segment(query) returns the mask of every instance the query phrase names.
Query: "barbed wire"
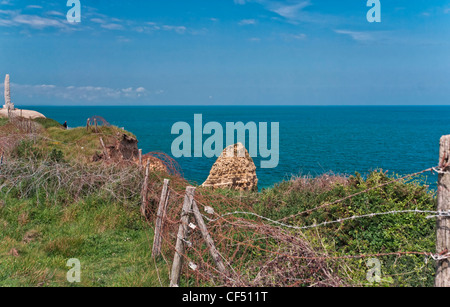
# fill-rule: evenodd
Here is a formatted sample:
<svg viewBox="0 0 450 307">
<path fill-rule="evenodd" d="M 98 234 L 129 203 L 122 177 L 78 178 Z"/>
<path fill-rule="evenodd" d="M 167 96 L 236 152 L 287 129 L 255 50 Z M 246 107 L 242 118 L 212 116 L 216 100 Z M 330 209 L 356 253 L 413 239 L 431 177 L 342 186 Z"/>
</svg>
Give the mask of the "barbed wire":
<svg viewBox="0 0 450 307">
<path fill-rule="evenodd" d="M 363 218 L 374 217 L 378 216 L 394 214 L 415 213 L 422 213 L 431 214 L 425 218 L 442 217 L 450 217 L 450 211 L 441 211 L 419 210 L 397 210 L 385 212 L 373 213 L 339 219 L 332 221 L 323 222 L 318 224 L 314 224 L 309 226 L 295 226 L 286 224 L 251 212 L 245 212 L 237 211 L 224 214 L 219 217 L 215 219 L 210 219 L 204 215 L 202 216 L 210 222 L 214 222 L 218 220 L 227 216 L 234 215 L 251 215 L 278 225 L 282 227 L 294 229 L 299 230 L 304 230 L 328 225 L 333 224 L 340 223 L 351 220 L 355 220 Z"/>
<path fill-rule="evenodd" d="M 428 172 L 435 171 L 433 170 L 437 167 L 432 167 L 421 171 L 406 175 L 402 177 L 394 179 L 388 182 L 383 183 L 374 187 L 368 188 L 362 191 L 353 194 L 332 202 L 321 205 L 312 209 L 309 209 L 302 212 L 297 213 L 281 219 L 278 221 L 285 221 L 301 215 L 313 212 L 320 209 L 341 203 L 347 200 L 357 196 L 361 195 L 370 191 L 378 189 L 384 187 L 393 183 L 397 182 L 413 177 L 417 176 L 426 172 Z"/>
<path fill-rule="evenodd" d="M 228 280 L 215 266 L 194 222 L 188 222 L 189 230 L 189 238 L 181 238 L 187 249 L 182 256 L 185 261 L 185 277 L 187 281 L 191 276 L 214 284 L 257 285 L 295 286 L 298 282 L 326 286 L 343 286 L 347 283 L 333 272 L 341 270 L 334 267 L 346 266 L 345 260 L 383 257 L 423 256 L 426 265 L 429 260 L 440 261 L 450 258 L 450 252 L 436 253 L 425 251 L 404 251 L 347 255 L 336 255 L 336 251 L 330 254 L 325 247 L 312 247 L 308 239 L 313 233 L 308 233 L 308 238 L 301 232 L 293 234 L 292 230 L 301 231 L 367 218 L 390 215 L 406 214 L 427 215 L 423 218 L 450 218 L 450 211 L 409 209 L 367 213 L 309 225 L 291 225 L 283 221 L 340 203 L 373 190 L 431 171 L 439 170 L 434 167 L 400 177 L 342 198 L 290 216 L 279 220 L 272 219 L 252 211 L 250 206 L 241 202 L 241 197 L 233 197 L 220 193 L 203 192 L 209 189 L 199 190 L 194 197 L 195 202 L 207 213 L 200 213 L 207 223 L 208 230 L 212 236 L 220 256 L 234 275 Z M 163 224 L 170 229 L 165 230 L 164 243 L 167 248 L 166 252 L 175 253 L 174 242 L 177 238 L 177 229 L 181 223 L 178 217 L 185 194 L 186 180 L 175 188 L 169 187 L 173 199 L 170 203 L 171 213 L 166 215 Z M 223 213 L 215 212 L 220 208 L 232 208 L 236 206 L 236 210 Z M 252 254 L 260 255 L 249 261 Z M 285 267 L 286 262 L 294 268 Z M 245 217 L 253 217 L 257 219 L 249 219 Z"/>
</svg>

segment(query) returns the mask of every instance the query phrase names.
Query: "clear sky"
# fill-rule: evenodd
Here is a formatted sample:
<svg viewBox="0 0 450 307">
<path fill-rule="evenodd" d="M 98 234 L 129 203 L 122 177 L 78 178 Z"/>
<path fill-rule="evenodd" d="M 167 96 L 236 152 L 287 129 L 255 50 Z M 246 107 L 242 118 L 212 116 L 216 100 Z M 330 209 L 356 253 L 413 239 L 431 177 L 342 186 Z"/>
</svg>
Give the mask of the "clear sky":
<svg viewBox="0 0 450 307">
<path fill-rule="evenodd" d="M 450 104 L 450 1 L 436 0 L 381 0 L 381 23 L 369 23 L 365 17 L 369 8 L 366 0 L 281 0 L 81 0 L 81 23 L 73 24 L 66 21 L 66 0 L 37 1 L 25 0 L 0 0 L 0 73 L 2 81 L 6 72 L 11 75 L 13 101 L 18 105 L 255 105 L 387 105 L 395 104 L 418 105 Z"/>
</svg>

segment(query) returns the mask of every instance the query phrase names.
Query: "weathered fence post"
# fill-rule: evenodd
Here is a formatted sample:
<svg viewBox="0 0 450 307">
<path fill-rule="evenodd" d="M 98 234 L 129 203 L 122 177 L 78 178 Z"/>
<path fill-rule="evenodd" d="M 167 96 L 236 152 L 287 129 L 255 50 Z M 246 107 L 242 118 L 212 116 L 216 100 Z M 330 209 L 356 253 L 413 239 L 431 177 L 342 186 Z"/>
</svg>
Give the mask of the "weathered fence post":
<svg viewBox="0 0 450 307">
<path fill-rule="evenodd" d="M 164 220 L 166 215 L 167 205 L 170 195 L 169 185 L 170 181 L 169 179 L 164 179 L 164 183 L 158 208 L 157 215 L 155 230 L 153 246 L 152 251 L 152 256 L 155 258 L 159 257 L 160 253 L 161 253 L 162 235 L 161 235 L 164 223 Z"/>
<path fill-rule="evenodd" d="M 87 132 L 89 132 L 90 119 L 88 117 L 86 127 Z"/>
<path fill-rule="evenodd" d="M 205 223 L 196 203 L 194 199 L 192 209 L 199 228 L 202 234 L 203 239 L 204 239 L 213 259 L 216 265 L 220 272 L 226 275 L 228 274 L 225 266 L 221 258 L 221 256 L 216 248 L 214 244 L 214 242 L 210 235 L 208 231 Z"/>
<path fill-rule="evenodd" d="M 183 260 L 183 255 L 185 252 L 185 242 L 187 238 L 188 232 L 189 215 L 191 210 L 194 196 L 195 188 L 188 186 L 186 189 L 186 194 L 184 200 L 181 216 L 181 223 L 179 227 L 175 249 L 176 249 L 171 273 L 171 278 L 170 287 L 177 287 L 179 284 L 182 266 Z"/>
<path fill-rule="evenodd" d="M 450 135 L 442 136 L 440 141 L 439 166 L 441 172 L 438 176 L 437 211 L 446 212 L 450 212 Z M 438 254 L 447 253 L 450 248 L 450 217 L 440 216 L 437 220 L 437 237 L 436 246 Z M 442 260 L 438 260 L 435 284 L 436 287 L 450 287 L 450 276 L 449 259 L 444 259 Z"/>
<path fill-rule="evenodd" d="M 107 160 L 110 160 L 110 156 L 109 155 L 106 147 L 102 138 L 103 137 L 98 138 L 100 139 L 101 147 L 102 145 L 104 155 Z"/>
<path fill-rule="evenodd" d="M 98 127 L 97 120 L 98 119 L 94 118 L 95 132 L 98 133 Z"/>
<path fill-rule="evenodd" d="M 143 216 L 146 217 L 147 200 L 148 188 L 149 167 L 149 164 L 150 160 L 147 160 L 147 164 L 146 166 L 144 182 L 142 190 L 142 200 L 141 207 L 140 209 Z"/>
</svg>

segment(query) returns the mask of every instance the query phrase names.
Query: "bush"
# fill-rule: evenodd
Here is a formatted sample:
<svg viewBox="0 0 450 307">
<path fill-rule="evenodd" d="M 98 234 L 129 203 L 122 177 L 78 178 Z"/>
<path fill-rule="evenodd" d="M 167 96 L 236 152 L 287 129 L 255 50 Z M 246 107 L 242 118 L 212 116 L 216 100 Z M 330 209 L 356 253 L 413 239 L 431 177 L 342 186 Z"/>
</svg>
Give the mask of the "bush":
<svg viewBox="0 0 450 307">
<path fill-rule="evenodd" d="M 35 143 L 31 140 L 23 140 L 19 142 L 19 143 L 15 148 L 13 152 L 13 156 L 14 156 L 21 159 L 34 159 L 32 160 L 42 159 L 44 155 L 43 156 L 43 151 L 35 146 Z"/>
<path fill-rule="evenodd" d="M 64 155 L 62 151 L 54 148 L 50 150 L 49 148 L 45 147 L 40 147 L 31 140 L 22 140 L 15 148 L 13 152 L 13 156 L 20 159 L 31 160 L 43 160 L 47 159 L 53 162 L 64 162 Z"/>
<path fill-rule="evenodd" d="M 329 253 L 337 256 L 405 252 L 435 252 L 435 220 L 426 218 L 425 214 L 403 213 L 401 214 L 391 214 L 351 220 L 305 231 L 311 238 L 318 233 L 323 240 L 318 244 L 327 246 Z M 417 181 L 410 182 L 400 181 L 361 194 L 343 202 L 290 219 L 286 223 L 305 226 L 356 216 L 377 213 L 405 210 L 435 210 L 436 204 L 434 193 L 429 191 Z M 359 174 L 349 177 L 346 183 L 341 182 L 329 188 L 313 189 L 314 182 L 321 179 L 309 179 L 311 184 L 300 186 L 294 182 L 285 182 L 263 192 L 261 196 L 261 201 L 256 208 L 258 213 L 275 220 L 281 219 L 351 195 L 393 180 L 396 176 L 390 176 L 380 171 L 376 171 L 369 174 L 365 179 Z M 433 286 L 434 264 L 432 261 L 425 264 L 423 255 L 414 255 L 401 257 L 395 256 L 379 257 L 383 264 L 383 275 L 393 286 Z M 364 284 L 367 270 L 366 262 L 361 259 L 344 261 L 353 271 L 354 282 Z"/>
<path fill-rule="evenodd" d="M 51 161 L 58 162 L 63 162 L 64 160 L 64 156 L 62 151 L 57 149 L 52 149 L 52 151 L 50 153 L 49 158 Z"/>
</svg>

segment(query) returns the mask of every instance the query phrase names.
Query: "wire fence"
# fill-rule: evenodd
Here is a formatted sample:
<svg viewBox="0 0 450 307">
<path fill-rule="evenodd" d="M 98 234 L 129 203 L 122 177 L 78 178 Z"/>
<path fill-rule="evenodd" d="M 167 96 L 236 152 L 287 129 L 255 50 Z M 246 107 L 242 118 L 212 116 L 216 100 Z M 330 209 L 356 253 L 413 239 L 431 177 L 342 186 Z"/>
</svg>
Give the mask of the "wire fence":
<svg viewBox="0 0 450 307">
<path fill-rule="evenodd" d="M 162 235 L 163 246 L 162 259 L 169 273 L 174 254 L 181 252 L 174 247 L 177 239 L 182 240 L 186 249 L 182 252 L 183 264 L 181 285 L 249 286 L 352 286 L 364 284 L 365 275 L 355 280 L 354 264 L 348 261 L 371 258 L 382 258 L 387 257 L 394 266 L 398 264 L 401 258 L 420 257 L 424 273 L 417 269 L 399 274 L 433 274 L 435 267 L 434 261 L 441 261 L 450 257 L 448 250 L 438 254 L 430 250 L 406 250 L 372 253 L 349 254 L 331 249 L 325 244 L 319 228 L 339 227 L 345 223 L 391 215 L 407 215 L 426 220 L 450 217 L 450 212 L 418 209 L 415 204 L 402 210 L 393 210 L 356 215 L 305 225 L 292 224 L 287 221 L 335 206 L 344 204 L 357 196 L 398 183 L 427 172 L 439 170 L 436 167 L 428 169 L 388 181 L 361 191 L 278 220 L 258 214 L 249 204 L 240 200 L 208 189 L 196 189 L 194 200 L 199 207 L 213 241 L 227 270 L 226 274 L 219 270 L 204 241 L 195 219 L 191 218 L 186 225 L 189 231 L 186 237 L 182 238 L 178 236 L 181 208 L 185 194 L 184 189 L 186 183 L 171 182 L 170 197 L 167 203 L 167 212 L 164 216 Z M 148 221 L 151 226 L 156 216 L 150 215 Z M 157 269 L 161 262 L 155 261 Z M 359 263 L 359 267 L 366 265 Z"/>
<path fill-rule="evenodd" d="M 375 225 L 379 218 L 390 216 L 410 216 L 413 222 L 428 223 L 435 219 L 450 218 L 450 212 L 420 208 L 413 201 L 400 208 L 387 208 L 383 210 L 376 206 L 369 206 L 367 213 L 351 214 L 345 210 L 339 210 L 354 199 L 405 181 L 428 172 L 436 172 L 441 175 L 446 172 L 443 164 L 381 183 L 333 200 L 316 202 L 317 206 L 278 218 L 270 217 L 257 211 L 254 205 L 260 201 L 254 194 L 227 194 L 207 188 L 200 188 L 195 191 L 194 201 L 198 206 L 219 256 L 226 268 L 226 273 L 217 267 L 217 261 L 211 253 L 196 220 L 192 216 L 184 226 L 188 229 L 187 235 L 179 238 L 178 231 L 181 224 L 180 217 L 188 183 L 182 176 L 181 170 L 176 162 L 167 155 L 158 152 L 149 154 L 163 162 L 171 177 L 170 190 L 165 213 L 162 217 L 162 241 L 161 260 L 154 260 L 156 272 L 171 272 L 174 254 L 179 253 L 183 260 L 181 285 L 246 286 L 351 286 L 365 284 L 365 276 L 360 275 L 368 269 L 359 260 L 370 258 L 384 258 L 387 265 L 393 268 L 404 266 L 412 259 L 417 265 L 409 270 L 402 268 L 397 275 L 391 269 L 388 277 L 402 279 L 407 275 L 427 283 L 435 270 L 435 263 L 449 258 L 449 251 L 434 252 L 432 248 L 421 250 L 411 243 L 401 249 L 384 250 L 383 246 L 373 252 L 349 253 L 344 247 L 341 251 L 330 243 L 326 236 L 338 237 L 342 228 L 351 225 L 352 230 L 358 227 L 358 222 L 370 219 Z M 139 199 L 144 180 L 141 168 L 134 164 L 125 166 L 117 164 L 92 166 L 39 163 L 32 161 L 9 161 L 5 164 L 3 158 L 0 173 L 0 190 L 6 194 L 15 192 L 24 197 L 44 191 L 46 195 L 56 195 L 54 201 L 60 202 L 57 191 L 64 189 L 75 198 L 86 196 L 99 192 L 118 202 Z M 160 201 L 162 174 L 154 171 L 147 187 L 146 217 L 149 226 L 154 228 L 157 205 Z M 12 138 L 0 138 L 1 149 L 12 148 L 16 141 Z M 19 133 L 26 134 L 33 131 L 28 122 L 19 123 Z M 407 238 L 412 241 L 419 241 L 430 232 Z M 181 240 L 186 248 L 182 251 L 176 249 L 176 240 Z M 338 211 L 338 218 L 329 213 L 331 209 Z M 322 220 L 315 221 L 317 214 L 321 213 Z"/>
</svg>

